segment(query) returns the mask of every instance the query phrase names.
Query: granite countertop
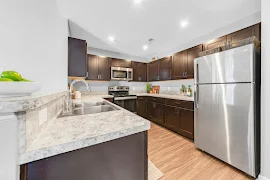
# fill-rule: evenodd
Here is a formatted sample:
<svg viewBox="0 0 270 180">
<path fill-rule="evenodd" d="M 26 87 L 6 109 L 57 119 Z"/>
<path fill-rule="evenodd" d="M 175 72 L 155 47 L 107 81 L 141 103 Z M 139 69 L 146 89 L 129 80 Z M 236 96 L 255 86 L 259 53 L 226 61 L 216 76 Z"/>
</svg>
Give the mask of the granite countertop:
<svg viewBox="0 0 270 180">
<path fill-rule="evenodd" d="M 143 96 L 158 97 L 163 98 L 174 99 L 179 100 L 190 101 L 194 101 L 194 97 L 183 96 L 179 95 L 163 94 L 157 94 L 141 93 L 132 93 L 138 96 Z"/>
<path fill-rule="evenodd" d="M 150 122 L 147 120 L 141 117 L 107 101 L 107 103 L 109 103 L 119 109 L 114 111 L 70 117 L 62 117 L 51 121 L 46 128 L 29 148 L 26 152 L 20 155 L 19 164 L 23 164 L 56 155 L 90 146 L 123 137 L 130 135 L 150 129 Z M 109 95 L 86 95 L 88 96 L 83 96 L 82 101 L 85 102 L 99 102 L 106 101 L 103 98 L 113 97 Z"/>
<path fill-rule="evenodd" d="M 68 91 L 61 91 L 57 92 L 53 91 L 39 91 L 41 92 L 33 93 L 33 94 L 29 96 L 17 97 L 0 97 L 0 113 L 9 113 L 25 111 L 34 109 L 39 107 L 52 101 L 53 100 L 58 98 L 59 97 L 66 95 Z"/>
</svg>

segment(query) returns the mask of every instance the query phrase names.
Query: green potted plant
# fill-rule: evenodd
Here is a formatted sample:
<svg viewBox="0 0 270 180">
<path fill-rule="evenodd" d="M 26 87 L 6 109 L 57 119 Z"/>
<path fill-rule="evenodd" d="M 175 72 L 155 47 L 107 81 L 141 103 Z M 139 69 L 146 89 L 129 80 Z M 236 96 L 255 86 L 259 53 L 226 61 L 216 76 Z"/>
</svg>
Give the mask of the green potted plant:
<svg viewBox="0 0 270 180">
<path fill-rule="evenodd" d="M 146 89 L 147 93 L 150 93 L 151 87 L 152 87 L 150 83 L 147 83 L 146 85 Z"/>
</svg>

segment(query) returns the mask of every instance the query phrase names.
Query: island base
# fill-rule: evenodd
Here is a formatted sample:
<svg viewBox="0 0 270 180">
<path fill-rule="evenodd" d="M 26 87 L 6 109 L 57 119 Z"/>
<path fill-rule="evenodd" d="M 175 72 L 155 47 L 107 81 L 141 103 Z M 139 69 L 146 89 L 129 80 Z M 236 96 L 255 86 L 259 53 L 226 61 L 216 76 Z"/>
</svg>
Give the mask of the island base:
<svg viewBox="0 0 270 180">
<path fill-rule="evenodd" d="M 21 169 L 20 180 L 92 180 L 148 180 L 148 166 L 147 143 L 147 133 L 146 131 L 118 139 L 77 150 L 55 156 L 29 163 L 21 165 Z"/>
</svg>

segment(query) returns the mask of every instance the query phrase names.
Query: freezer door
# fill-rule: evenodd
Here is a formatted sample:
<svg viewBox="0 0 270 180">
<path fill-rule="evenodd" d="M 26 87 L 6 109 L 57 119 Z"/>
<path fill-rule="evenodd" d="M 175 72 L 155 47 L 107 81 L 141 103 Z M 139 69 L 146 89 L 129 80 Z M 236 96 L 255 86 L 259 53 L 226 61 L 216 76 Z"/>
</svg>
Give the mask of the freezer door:
<svg viewBox="0 0 270 180">
<path fill-rule="evenodd" d="M 254 177 L 255 177 L 254 136 L 254 101 L 253 97 L 254 87 L 254 83 L 242 83 L 238 84 L 229 84 L 199 85 L 197 89 L 198 93 L 198 105 L 195 109 L 194 140 L 195 146 L 204 151 L 224 161 Z"/>
<path fill-rule="evenodd" d="M 254 75 L 255 51 L 254 46 L 255 45 L 252 44 L 236 48 L 218 53 L 205 56 L 195 59 L 194 67 L 195 71 L 195 76 L 194 74 L 196 84 L 215 83 L 224 83 L 247 82 L 253 82 L 254 78 L 253 73 Z"/>
</svg>

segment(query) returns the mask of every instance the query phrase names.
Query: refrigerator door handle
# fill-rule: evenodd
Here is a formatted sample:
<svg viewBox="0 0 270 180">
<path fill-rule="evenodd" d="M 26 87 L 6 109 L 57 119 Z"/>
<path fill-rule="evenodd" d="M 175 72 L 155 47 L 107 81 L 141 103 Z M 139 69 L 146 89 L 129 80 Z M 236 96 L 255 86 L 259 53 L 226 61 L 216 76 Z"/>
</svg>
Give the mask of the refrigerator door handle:
<svg viewBox="0 0 270 180">
<path fill-rule="evenodd" d="M 194 90 L 194 105 L 197 110 L 199 107 L 198 96 L 199 98 L 199 86 L 196 84 L 195 83 Z"/>
<path fill-rule="evenodd" d="M 198 84 L 199 82 L 199 65 L 196 61 L 196 65 L 195 74 L 196 72 L 195 77 L 195 83 Z"/>
</svg>

